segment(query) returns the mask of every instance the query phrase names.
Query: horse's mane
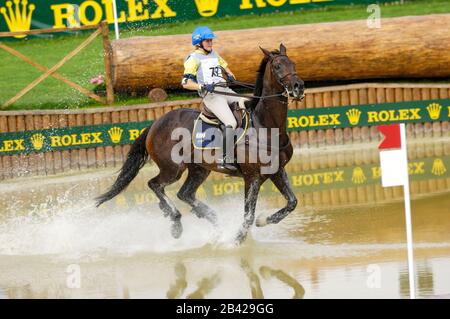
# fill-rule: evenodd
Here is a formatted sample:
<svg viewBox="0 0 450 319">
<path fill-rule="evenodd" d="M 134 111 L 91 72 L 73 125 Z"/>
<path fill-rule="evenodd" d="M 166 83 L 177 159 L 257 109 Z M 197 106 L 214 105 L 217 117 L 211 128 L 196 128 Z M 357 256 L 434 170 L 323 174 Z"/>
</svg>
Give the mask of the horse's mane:
<svg viewBox="0 0 450 319">
<path fill-rule="evenodd" d="M 264 55 L 257 72 L 257 76 L 256 81 L 254 92 L 253 91 L 254 96 L 262 96 L 264 77 L 265 71 L 269 58 L 268 56 Z M 249 110 L 254 110 L 260 99 L 256 98 L 253 98 L 249 106 Z M 275 50 L 271 52 L 273 55 L 280 54 L 280 50 Z"/>
</svg>

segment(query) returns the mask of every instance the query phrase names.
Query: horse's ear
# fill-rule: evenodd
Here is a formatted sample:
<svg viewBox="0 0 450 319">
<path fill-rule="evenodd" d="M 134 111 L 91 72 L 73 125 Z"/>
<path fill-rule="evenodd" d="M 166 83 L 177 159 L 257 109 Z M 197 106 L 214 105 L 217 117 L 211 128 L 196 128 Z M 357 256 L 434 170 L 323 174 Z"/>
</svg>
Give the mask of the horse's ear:
<svg viewBox="0 0 450 319">
<path fill-rule="evenodd" d="M 280 45 L 280 54 L 282 55 L 286 55 L 286 48 L 283 44 L 282 42 Z"/>
<path fill-rule="evenodd" d="M 261 50 L 265 55 L 265 56 L 270 57 L 271 55 L 271 53 L 267 50 L 261 47 L 259 47 Z"/>
</svg>

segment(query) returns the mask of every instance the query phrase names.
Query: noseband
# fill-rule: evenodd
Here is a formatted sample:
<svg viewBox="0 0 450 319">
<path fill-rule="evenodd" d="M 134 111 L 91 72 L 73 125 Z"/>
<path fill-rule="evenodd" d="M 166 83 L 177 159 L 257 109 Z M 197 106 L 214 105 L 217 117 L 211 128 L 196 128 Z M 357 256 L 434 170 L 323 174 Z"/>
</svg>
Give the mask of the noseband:
<svg viewBox="0 0 450 319">
<path fill-rule="evenodd" d="M 285 93 L 282 94 L 287 94 L 289 97 L 289 94 L 287 86 L 284 82 L 283 84 L 285 78 L 289 76 L 297 76 L 298 78 L 298 74 L 295 72 L 293 73 L 288 73 L 284 75 L 280 78 L 278 78 L 278 76 L 275 77 L 278 83 L 285 89 Z M 288 56 L 279 54 L 279 55 L 272 57 L 269 61 L 272 73 L 273 74 L 275 75 L 276 73 L 273 68 L 273 63 L 277 58 L 286 57 Z"/>
</svg>

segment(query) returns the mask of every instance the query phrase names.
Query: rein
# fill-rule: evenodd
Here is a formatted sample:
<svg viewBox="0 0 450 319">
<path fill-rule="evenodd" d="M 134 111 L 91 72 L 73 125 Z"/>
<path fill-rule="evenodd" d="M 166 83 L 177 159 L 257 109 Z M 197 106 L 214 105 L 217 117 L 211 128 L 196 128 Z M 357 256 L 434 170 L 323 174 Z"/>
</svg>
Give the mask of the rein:
<svg viewBox="0 0 450 319">
<path fill-rule="evenodd" d="M 289 99 L 290 95 L 289 91 L 286 85 L 283 84 L 283 80 L 290 75 L 298 75 L 295 73 L 289 73 L 280 78 L 276 78 L 277 82 L 286 90 L 282 93 L 265 96 L 246 95 L 237 93 L 223 92 L 214 90 L 210 93 L 227 96 L 239 97 L 256 99 L 265 100 L 276 100 L 281 103 L 288 105 L 289 101 L 284 102 L 273 98 L 282 97 L 286 97 Z M 237 81 L 236 80 L 232 81 L 228 81 L 228 80 L 224 78 L 226 82 L 222 83 L 216 83 L 213 87 L 228 87 L 232 84 L 240 86 L 246 88 L 251 89 L 255 89 L 255 84 Z M 268 63 L 272 63 L 276 58 L 286 55 L 278 55 L 270 59 Z M 222 67 L 222 74 L 226 72 Z M 271 67 L 272 69 L 272 64 Z"/>
<path fill-rule="evenodd" d="M 287 97 L 289 94 L 285 92 L 283 93 L 273 95 L 263 96 L 248 95 L 235 93 L 225 92 L 213 90 L 213 92 L 212 93 L 220 95 L 229 96 L 239 97 L 248 98 L 252 98 L 264 100 L 276 100 L 284 104 L 288 104 L 288 102 L 281 101 L 277 99 L 273 99 L 276 97 L 280 97 L 282 96 Z M 225 82 L 227 83 L 223 83 L 223 85 L 220 83 L 215 84 L 215 87 L 229 87 L 229 84 L 233 83 L 234 84 L 236 82 Z"/>
</svg>

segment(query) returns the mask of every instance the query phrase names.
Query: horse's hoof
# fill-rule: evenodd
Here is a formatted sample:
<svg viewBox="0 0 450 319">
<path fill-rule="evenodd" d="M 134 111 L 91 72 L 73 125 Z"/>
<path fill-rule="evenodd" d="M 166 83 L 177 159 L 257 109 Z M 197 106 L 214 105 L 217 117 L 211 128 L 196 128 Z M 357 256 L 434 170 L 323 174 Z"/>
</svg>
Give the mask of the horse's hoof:
<svg viewBox="0 0 450 319">
<path fill-rule="evenodd" d="M 168 217 L 170 213 L 170 209 L 166 209 L 168 208 L 162 203 L 159 203 L 159 206 L 162 211 L 163 211 L 163 215 L 164 217 Z"/>
<path fill-rule="evenodd" d="M 217 216 L 216 212 L 211 209 L 205 205 L 206 206 L 200 205 L 191 210 L 194 215 L 201 219 L 204 218 L 209 222 L 215 226 L 217 226 L 218 219 Z"/>
<path fill-rule="evenodd" d="M 247 236 L 247 234 L 242 232 L 238 232 L 240 233 L 236 236 L 235 243 L 236 246 L 240 246 L 245 240 Z"/>
<path fill-rule="evenodd" d="M 218 219 L 216 213 L 212 211 L 213 212 L 211 212 L 205 216 L 206 220 L 208 220 L 213 226 L 217 226 L 218 224 Z"/>
<path fill-rule="evenodd" d="M 176 239 L 180 238 L 181 235 L 183 231 L 183 229 L 182 225 L 180 221 L 174 221 L 171 227 L 171 232 L 172 236 Z"/>
<path fill-rule="evenodd" d="M 262 227 L 267 225 L 268 224 L 267 222 L 267 218 L 265 217 L 258 217 L 255 223 L 256 226 L 258 227 Z"/>
</svg>

